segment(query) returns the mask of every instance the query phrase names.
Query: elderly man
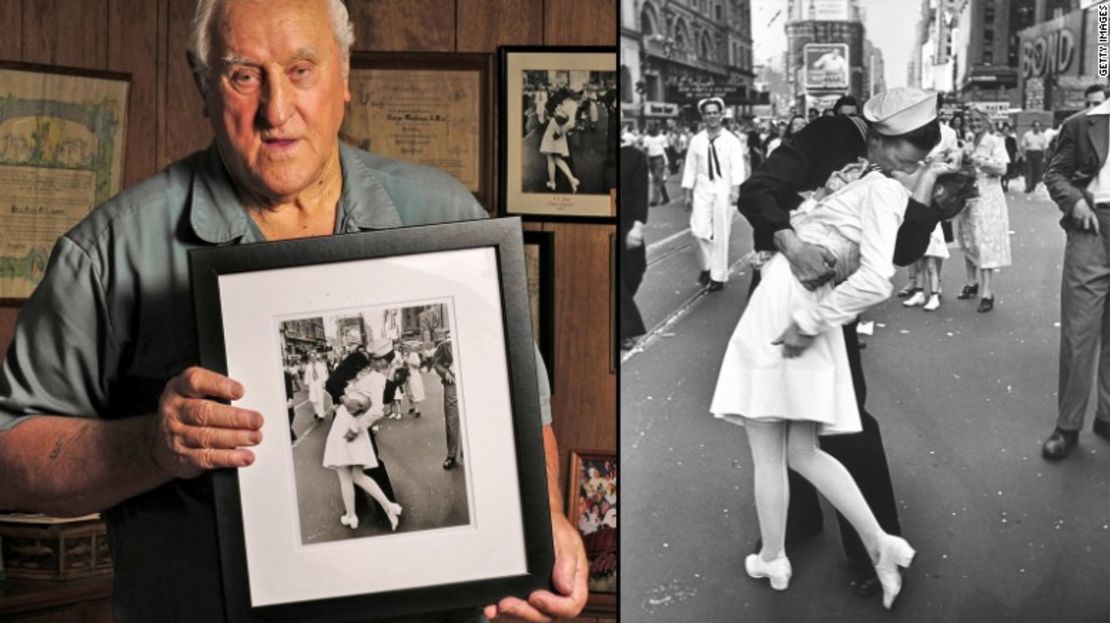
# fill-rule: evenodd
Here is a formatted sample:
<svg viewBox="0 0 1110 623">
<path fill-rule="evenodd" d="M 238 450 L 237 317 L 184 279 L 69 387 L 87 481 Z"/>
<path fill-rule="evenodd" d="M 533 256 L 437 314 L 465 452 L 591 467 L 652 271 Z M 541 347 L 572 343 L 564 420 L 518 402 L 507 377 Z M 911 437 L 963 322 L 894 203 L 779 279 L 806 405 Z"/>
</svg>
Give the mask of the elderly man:
<svg viewBox="0 0 1110 623">
<path fill-rule="evenodd" d="M 68 516 L 103 510 L 108 526 L 115 566 L 114 615 L 118 621 L 223 621 L 222 586 L 209 469 L 249 467 L 259 438 L 263 415 L 225 404 L 251 390 L 234 380 L 198 367 L 187 258 L 188 249 L 331 234 L 482 217 L 485 213 L 463 186 L 440 172 L 385 159 L 339 144 L 338 133 L 350 95 L 347 79 L 353 29 L 340 0 L 201 0 L 190 38 L 190 58 L 215 135 L 214 144 L 109 200 L 58 241 L 46 276 L 24 308 L 0 375 L 0 506 Z M 552 576 L 555 592 L 536 591 L 526 600 L 509 597 L 484 609 L 486 617 L 538 621 L 577 615 L 585 603 L 587 567 L 580 536 L 565 518 L 559 497 L 557 451 L 550 425 L 543 426 L 556 559 Z M 539 365 L 540 396 L 547 396 L 546 373 Z M 546 399 L 540 399 L 545 422 L 550 418 Z M 480 613 L 459 613 L 469 622 Z"/>
<path fill-rule="evenodd" d="M 1110 442 L 1110 325 L 1106 320 L 1110 315 L 1110 163 L 1106 160 L 1110 139 L 1110 101 L 1100 101 L 1066 120 L 1059 135 L 1059 144 L 1045 174 L 1046 187 L 1064 215 L 1060 222 L 1066 233 L 1061 290 L 1061 321 L 1058 388 L 1058 415 L 1055 429 L 1042 447 L 1045 459 L 1056 460 L 1065 458 L 1075 446 L 1085 418 L 1094 381 L 1098 378 L 1097 399 L 1093 432 Z"/>
<path fill-rule="evenodd" d="M 698 103 L 706 128 L 691 139 L 684 168 L 684 173 L 681 185 L 684 190 L 684 207 L 691 212 L 690 229 L 695 240 L 700 273 L 697 281 L 711 292 L 721 290 L 728 278 L 728 252 L 732 215 L 731 206 L 737 199 L 740 185 L 747 175 L 744 161 L 745 147 L 736 136 L 723 128 L 724 101 L 719 98 L 708 98 Z"/>
<path fill-rule="evenodd" d="M 864 107 L 864 118 L 852 116 L 822 117 L 812 122 L 779 147 L 742 187 L 738 208 L 752 225 L 756 251 L 780 251 L 789 260 L 793 274 L 810 290 L 833 278 L 835 258 L 821 247 L 802 242 L 791 227 L 790 213 L 803 202 L 799 192 L 821 188 L 834 172 L 863 158 L 890 174 L 914 172 L 941 137 L 936 115 L 936 95 L 914 88 L 895 88 L 872 97 Z M 843 326 L 847 356 L 863 429 L 861 433 L 821 437 L 821 448 L 847 467 L 885 532 L 901 534 L 893 487 L 877 421 L 865 410 L 866 390 L 855 322 Z M 929 207 L 936 176 L 943 168 L 926 167 L 917 181 L 900 227 L 893 262 L 904 267 L 922 256 L 941 215 Z M 822 513 L 812 485 L 791 470 L 786 541 L 796 542 L 822 531 Z M 872 595 L 880 588 L 867 551 L 846 518 L 839 517 L 843 546 L 856 571 L 855 590 L 862 595 Z M 796 336 L 784 335 L 787 347 Z M 756 272 L 752 288 L 759 281 Z"/>
</svg>

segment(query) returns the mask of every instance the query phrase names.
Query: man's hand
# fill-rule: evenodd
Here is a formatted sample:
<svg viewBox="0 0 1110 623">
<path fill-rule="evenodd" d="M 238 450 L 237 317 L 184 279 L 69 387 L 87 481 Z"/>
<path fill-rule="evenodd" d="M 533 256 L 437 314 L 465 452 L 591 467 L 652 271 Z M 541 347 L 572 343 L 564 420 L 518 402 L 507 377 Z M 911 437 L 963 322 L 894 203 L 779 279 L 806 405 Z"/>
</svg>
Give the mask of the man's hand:
<svg viewBox="0 0 1110 623">
<path fill-rule="evenodd" d="M 787 329 L 780 337 L 772 342 L 773 345 L 783 345 L 783 356 L 787 358 L 795 358 L 800 356 L 813 342 L 815 336 L 803 334 L 800 330 L 796 323 L 792 322 Z"/>
<path fill-rule="evenodd" d="M 239 383 L 212 371 L 198 367 L 190 367 L 168 382 L 161 397 L 158 410 L 153 419 L 152 453 L 155 463 L 168 474 L 178 478 L 192 478 L 209 469 L 233 467 L 245 467 L 253 463 L 254 453 L 244 447 L 257 445 L 261 440 L 262 415 L 257 412 L 222 404 L 217 400 L 235 400 L 244 396 L 244 389 Z"/>
<path fill-rule="evenodd" d="M 504 598 L 496 605 L 485 606 L 484 614 L 488 619 L 507 622 L 547 623 L 555 619 L 576 617 L 585 605 L 588 595 L 587 581 L 589 569 L 581 537 L 563 514 L 552 511 L 551 516 L 555 555 L 555 563 L 552 574 L 552 580 L 556 593 L 545 590 L 534 591 L 526 601 L 513 597 Z"/>
<path fill-rule="evenodd" d="M 1085 198 L 1080 198 L 1073 206 L 1070 214 L 1073 224 L 1081 231 L 1089 231 L 1095 234 L 1099 234 L 1099 225 L 1097 216 Z"/>
<path fill-rule="evenodd" d="M 832 253 L 822 247 L 801 241 L 792 230 L 780 230 L 775 236 L 779 249 L 786 257 L 790 264 L 792 272 L 805 288 L 812 291 L 830 280 L 835 274 L 834 268 L 836 260 Z"/>
<path fill-rule="evenodd" d="M 627 234 L 625 243 L 627 249 L 634 249 L 643 246 L 643 223 L 640 221 L 635 221 Z"/>
</svg>

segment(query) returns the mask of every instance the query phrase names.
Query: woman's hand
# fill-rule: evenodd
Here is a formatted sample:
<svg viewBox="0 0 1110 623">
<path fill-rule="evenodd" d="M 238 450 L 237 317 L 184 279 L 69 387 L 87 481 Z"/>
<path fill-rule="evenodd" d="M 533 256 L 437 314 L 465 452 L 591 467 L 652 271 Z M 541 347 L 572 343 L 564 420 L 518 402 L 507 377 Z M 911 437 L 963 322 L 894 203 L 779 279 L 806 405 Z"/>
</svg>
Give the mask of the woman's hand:
<svg viewBox="0 0 1110 623">
<path fill-rule="evenodd" d="M 778 339 L 772 342 L 773 345 L 782 345 L 784 358 L 795 358 L 800 356 L 812 343 L 816 336 L 803 334 L 800 330 L 796 323 L 792 322 L 787 329 Z"/>
</svg>

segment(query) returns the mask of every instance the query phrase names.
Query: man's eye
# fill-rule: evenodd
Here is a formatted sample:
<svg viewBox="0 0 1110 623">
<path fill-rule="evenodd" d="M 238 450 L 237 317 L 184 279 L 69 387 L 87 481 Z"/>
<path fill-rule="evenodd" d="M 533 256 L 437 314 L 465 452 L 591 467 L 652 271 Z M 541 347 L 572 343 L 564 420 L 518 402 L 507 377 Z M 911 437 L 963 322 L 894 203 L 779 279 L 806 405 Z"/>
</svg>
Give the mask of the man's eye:
<svg viewBox="0 0 1110 623">
<path fill-rule="evenodd" d="M 257 75 L 251 72 L 241 71 L 235 72 L 231 75 L 231 80 L 237 87 L 245 87 L 254 86 L 258 81 Z"/>
</svg>

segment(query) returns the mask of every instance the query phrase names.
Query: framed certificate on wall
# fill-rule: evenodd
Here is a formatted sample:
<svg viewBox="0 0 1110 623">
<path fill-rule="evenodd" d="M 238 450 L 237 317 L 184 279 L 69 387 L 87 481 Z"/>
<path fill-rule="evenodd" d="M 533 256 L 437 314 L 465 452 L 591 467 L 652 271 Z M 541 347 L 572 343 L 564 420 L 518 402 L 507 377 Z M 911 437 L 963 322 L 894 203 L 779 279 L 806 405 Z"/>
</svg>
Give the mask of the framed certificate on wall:
<svg viewBox="0 0 1110 623">
<path fill-rule="evenodd" d="M 349 84 L 352 97 L 340 133 L 342 140 L 382 156 L 437 168 L 453 176 L 468 188 L 488 212 L 494 212 L 491 88 L 492 54 L 353 52 L 351 58 Z"/>
</svg>

